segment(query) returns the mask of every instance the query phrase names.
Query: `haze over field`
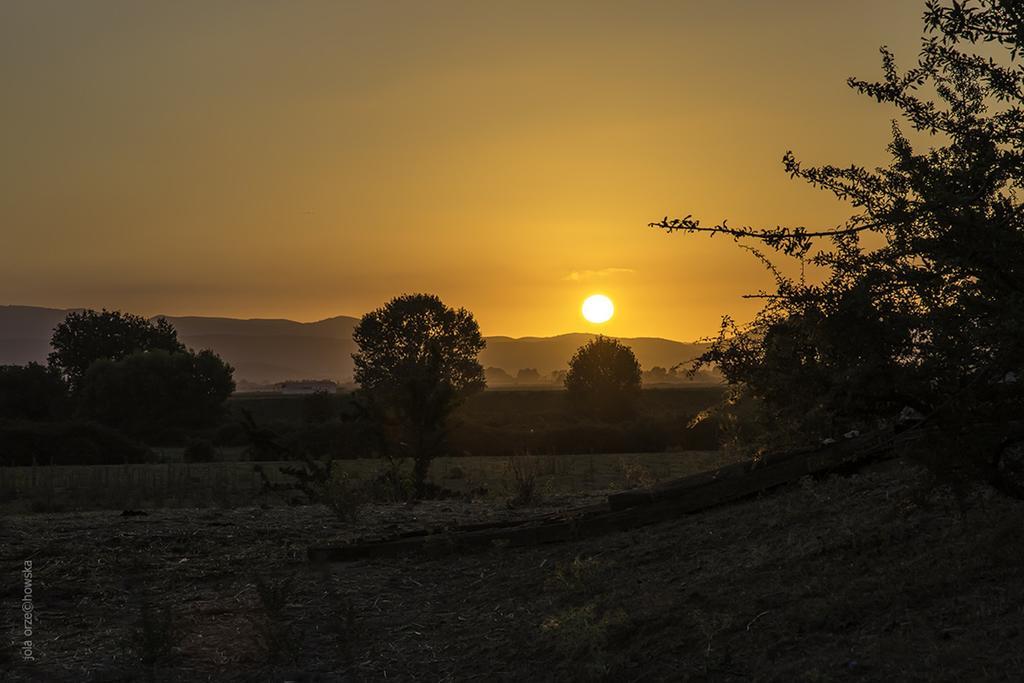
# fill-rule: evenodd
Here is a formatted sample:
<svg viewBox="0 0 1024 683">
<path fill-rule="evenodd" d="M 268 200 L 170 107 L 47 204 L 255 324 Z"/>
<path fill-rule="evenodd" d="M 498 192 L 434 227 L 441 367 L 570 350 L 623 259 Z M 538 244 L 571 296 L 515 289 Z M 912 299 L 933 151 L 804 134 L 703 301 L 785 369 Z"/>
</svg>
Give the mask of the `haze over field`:
<svg viewBox="0 0 1024 683">
<path fill-rule="evenodd" d="M 351 333 L 359 319 L 339 316 L 311 323 L 302 323 L 289 320 L 241 319 L 188 316 L 181 317 L 167 316 L 186 345 L 195 349 L 212 349 L 234 366 L 236 379 L 241 382 L 263 383 L 302 379 L 329 379 L 346 382 L 352 378 L 352 353 L 356 350 Z M 564 370 L 573 352 L 594 335 L 578 333 L 539 338 L 487 337 L 488 345 L 479 357 L 482 366 L 502 368 L 513 376 L 521 368 L 533 368 L 546 375 L 555 370 Z M 0 306 L 0 365 L 45 362 L 53 327 L 64 319 L 69 310 L 19 306 Z M 634 350 L 644 369 L 659 366 L 667 368 L 693 358 L 703 346 L 656 338 L 625 339 Z"/>
</svg>

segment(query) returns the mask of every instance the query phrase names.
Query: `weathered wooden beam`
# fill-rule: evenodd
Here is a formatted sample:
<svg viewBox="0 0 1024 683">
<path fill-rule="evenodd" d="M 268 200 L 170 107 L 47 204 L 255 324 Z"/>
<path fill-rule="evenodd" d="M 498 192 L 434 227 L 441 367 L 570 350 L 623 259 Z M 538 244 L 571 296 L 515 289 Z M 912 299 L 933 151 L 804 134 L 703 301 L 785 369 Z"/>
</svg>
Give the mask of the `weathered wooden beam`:
<svg viewBox="0 0 1024 683">
<path fill-rule="evenodd" d="M 697 489 L 708 489 L 699 498 L 706 499 L 717 495 L 730 499 L 734 488 L 737 495 L 745 495 L 811 474 L 815 474 L 879 456 L 891 447 L 893 434 L 891 430 L 815 448 L 803 449 L 767 454 L 758 460 L 731 464 L 715 470 L 661 483 L 650 488 L 627 491 L 609 495 L 609 507 L 613 510 L 652 504 L 661 501 L 693 496 Z"/>
</svg>

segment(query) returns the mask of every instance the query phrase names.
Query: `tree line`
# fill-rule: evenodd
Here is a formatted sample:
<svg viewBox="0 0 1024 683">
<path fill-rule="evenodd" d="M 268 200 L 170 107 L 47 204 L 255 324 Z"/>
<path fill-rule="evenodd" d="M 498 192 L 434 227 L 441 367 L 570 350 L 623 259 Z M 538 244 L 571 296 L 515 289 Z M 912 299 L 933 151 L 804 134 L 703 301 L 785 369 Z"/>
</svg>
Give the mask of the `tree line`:
<svg viewBox="0 0 1024 683">
<path fill-rule="evenodd" d="M 0 419 L 5 420 L 2 431 L 16 431 L 11 421 L 94 423 L 142 441 L 158 440 L 169 430 L 196 430 L 215 425 L 225 417 L 225 404 L 235 387 L 232 367 L 211 350 L 190 350 L 179 341 L 176 330 L 164 319 L 149 320 L 129 312 L 89 310 L 71 313 L 54 329 L 47 363 L 0 367 Z M 401 295 L 362 317 L 353 334 L 358 350 L 353 356 L 357 391 L 346 419 L 362 423 L 372 434 L 378 455 L 390 459 L 411 459 L 416 493 L 423 494 L 431 460 L 449 452 L 450 418 L 456 408 L 487 385 L 478 357 L 485 344 L 474 316 L 467 309 L 447 307 L 437 296 L 426 294 Z M 640 365 L 630 348 L 613 339 L 599 336 L 577 350 L 562 378 L 570 403 L 581 414 L 609 422 L 632 417 L 641 384 Z M 253 443 L 272 442 L 251 419 L 244 425 Z M 38 430 L 22 438 L 21 450 L 40 450 Z M 270 449 L 279 459 L 292 455 L 281 449 Z"/>
</svg>

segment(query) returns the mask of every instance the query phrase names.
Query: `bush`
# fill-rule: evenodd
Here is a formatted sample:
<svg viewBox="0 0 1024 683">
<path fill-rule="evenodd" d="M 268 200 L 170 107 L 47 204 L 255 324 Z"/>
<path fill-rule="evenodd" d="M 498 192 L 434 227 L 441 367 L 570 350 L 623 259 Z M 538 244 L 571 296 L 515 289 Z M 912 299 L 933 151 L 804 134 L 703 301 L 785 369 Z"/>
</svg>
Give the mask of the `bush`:
<svg viewBox="0 0 1024 683">
<path fill-rule="evenodd" d="M 246 446 L 249 442 L 248 437 L 246 432 L 242 425 L 237 422 L 232 420 L 223 424 L 216 428 L 212 438 L 214 445 L 221 447 Z"/>
<path fill-rule="evenodd" d="M 153 438 L 168 429 L 211 426 L 221 418 L 225 401 L 234 389 L 231 367 L 210 351 L 187 352 L 149 351 L 132 354 L 119 361 L 101 359 L 92 364 L 81 379 L 78 396 L 78 408 L 80 415 L 120 429 L 135 436 Z"/>
<path fill-rule="evenodd" d="M 535 503 L 539 500 L 538 483 L 539 463 L 534 459 L 518 458 L 514 457 L 509 459 L 506 468 L 506 487 L 512 495 L 508 502 L 509 507 L 524 507 Z"/>
<path fill-rule="evenodd" d="M 282 437 L 282 445 L 290 451 L 297 453 L 304 453 L 317 458 L 352 458 L 373 456 L 373 441 L 362 423 L 333 421 L 317 424 L 311 424 L 298 428 L 294 428 Z"/>
<path fill-rule="evenodd" d="M 191 439 L 184 450 L 183 458 L 185 463 L 196 463 L 213 462 L 216 458 L 216 449 L 210 441 L 205 439 Z"/>
<path fill-rule="evenodd" d="M 35 363 L 31 363 L 26 366 L 10 365 L 0 367 L 0 418 L 36 420 L 51 420 L 66 417 L 69 408 L 68 388 L 61 376 L 54 370 Z"/>
<path fill-rule="evenodd" d="M 450 454 L 510 456 L 520 453 L 557 454 L 612 452 L 660 452 L 674 447 L 686 450 L 715 450 L 719 448 L 719 418 L 706 419 L 690 427 L 691 418 L 723 400 L 724 391 L 716 387 L 643 390 L 634 419 L 608 423 L 585 418 L 569 410 L 563 391 L 494 391 L 474 395 L 455 415 L 448 434 Z M 305 397 L 283 396 L 275 397 L 233 397 L 229 402 L 232 412 L 244 419 L 247 412 L 255 421 L 248 430 L 276 439 L 283 448 L 296 454 L 305 453 L 315 457 L 354 458 L 375 457 L 383 454 L 379 432 L 369 420 L 361 418 L 334 420 L 318 424 L 306 424 L 300 410 Z M 230 420 L 208 437 L 219 447 L 251 444 L 249 433 L 240 421 Z M 288 459 L 273 449 L 254 449 L 249 457 L 273 460 Z M 351 394 L 335 397 L 349 415 L 355 412 Z"/>
<path fill-rule="evenodd" d="M 317 391 L 302 398 L 302 420 L 308 424 L 319 424 L 331 421 L 340 415 L 340 404 L 338 397 L 325 391 Z"/>
<path fill-rule="evenodd" d="M 477 455 L 507 456 L 525 452 L 540 454 L 633 453 L 662 452 L 673 446 L 696 450 L 715 450 L 717 446 L 717 426 L 711 423 L 698 425 L 695 429 L 687 428 L 684 420 L 677 417 L 645 418 L 612 424 L 606 422 L 587 420 L 567 420 L 530 427 L 523 425 L 495 426 L 465 423 L 452 432 L 451 443 L 456 452 Z"/>
<path fill-rule="evenodd" d="M 359 520 L 364 506 L 369 500 L 369 488 L 364 482 L 356 482 L 347 472 L 337 472 L 324 485 L 320 494 L 322 503 L 335 514 L 338 520 L 347 523 L 354 523 Z"/>
<path fill-rule="evenodd" d="M 147 447 L 112 429 L 94 423 L 82 421 L 70 421 L 46 423 L 36 423 L 21 421 L 0 421 L 0 465 L 12 466 L 43 465 L 81 465 L 141 463 L 151 460 L 151 453 Z"/>
<path fill-rule="evenodd" d="M 655 479 L 649 470 L 639 462 L 632 460 L 626 460 L 624 459 L 619 461 L 619 470 L 622 479 L 621 483 L 621 487 L 625 489 L 631 489 L 649 487 L 655 483 Z"/>
<path fill-rule="evenodd" d="M 376 475 L 371 479 L 368 490 L 371 500 L 378 502 L 405 502 L 413 499 L 416 494 L 412 472 L 406 467 L 403 459 L 385 459 L 384 465 Z"/>
</svg>

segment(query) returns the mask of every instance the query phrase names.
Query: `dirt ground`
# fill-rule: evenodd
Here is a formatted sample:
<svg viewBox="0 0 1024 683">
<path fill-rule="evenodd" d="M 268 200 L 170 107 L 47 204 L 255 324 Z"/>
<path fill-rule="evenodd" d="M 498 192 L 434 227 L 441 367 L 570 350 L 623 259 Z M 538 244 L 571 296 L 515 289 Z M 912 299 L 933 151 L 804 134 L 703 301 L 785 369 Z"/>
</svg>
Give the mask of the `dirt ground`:
<svg viewBox="0 0 1024 683">
<path fill-rule="evenodd" d="M 4 639 L 0 670 L 3 681 L 117 681 L 138 680 L 228 681 L 526 680 L 758 680 L 1024 680 L 1024 504 L 979 489 L 962 504 L 942 491 L 922 494 L 922 475 L 909 465 L 895 464 L 866 474 L 810 481 L 753 499 L 645 528 L 572 543 L 431 559 L 413 558 L 312 566 L 305 559 L 306 546 L 438 524 L 509 518 L 594 502 L 595 497 L 562 498 L 530 510 L 509 510 L 497 502 L 434 502 L 369 508 L 357 528 L 341 523 L 320 507 L 158 510 L 132 518 L 112 512 L 7 516 L 0 531 Z M 34 662 L 23 662 L 19 651 L 24 560 L 33 562 Z"/>
</svg>

